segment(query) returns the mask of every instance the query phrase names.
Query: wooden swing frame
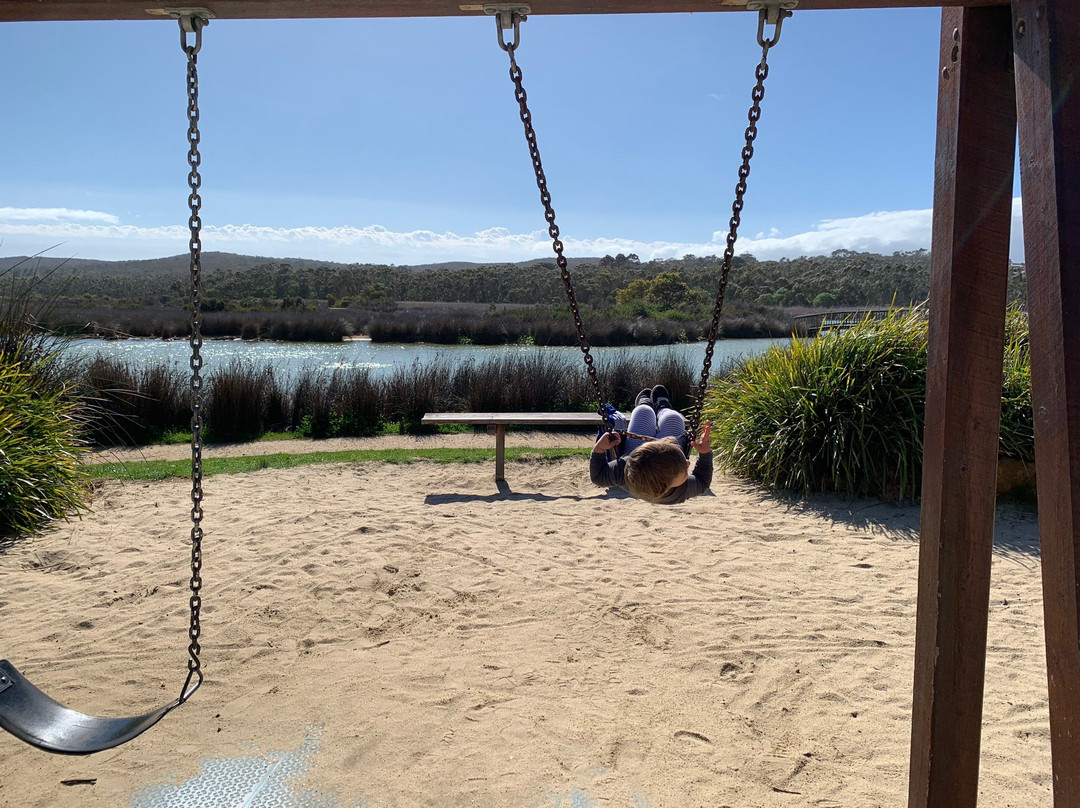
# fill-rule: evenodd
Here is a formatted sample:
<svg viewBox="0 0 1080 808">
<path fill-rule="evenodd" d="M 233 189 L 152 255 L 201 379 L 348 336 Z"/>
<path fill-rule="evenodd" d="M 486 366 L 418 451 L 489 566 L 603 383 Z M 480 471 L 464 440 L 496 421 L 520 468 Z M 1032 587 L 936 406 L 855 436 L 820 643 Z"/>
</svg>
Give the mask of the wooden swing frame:
<svg viewBox="0 0 1080 808">
<path fill-rule="evenodd" d="M 908 808 L 972 808 L 976 805 L 993 538 L 1007 271 L 1016 144 L 1019 136 L 1029 314 L 1054 801 L 1061 808 L 1080 806 L 1080 620 L 1080 20 L 1073 3 L 1060 0 L 801 0 L 797 10 L 943 7 L 940 45 L 925 447 Z M 217 18 L 435 17 L 483 15 L 482 4 L 428 0 L 209 0 L 206 4 Z M 0 0 L 0 22 L 151 19 L 167 12 L 144 0 Z M 530 0 L 531 15 L 745 11 L 746 0 Z"/>
</svg>

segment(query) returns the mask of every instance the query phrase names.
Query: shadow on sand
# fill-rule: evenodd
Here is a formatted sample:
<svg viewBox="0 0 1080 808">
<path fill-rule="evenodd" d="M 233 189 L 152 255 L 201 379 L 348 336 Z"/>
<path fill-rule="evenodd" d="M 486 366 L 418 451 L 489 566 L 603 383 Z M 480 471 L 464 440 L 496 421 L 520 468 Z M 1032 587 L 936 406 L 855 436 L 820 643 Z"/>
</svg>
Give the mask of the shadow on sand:
<svg viewBox="0 0 1080 808">
<path fill-rule="evenodd" d="M 566 500 L 579 501 L 610 497 L 618 497 L 620 492 L 613 490 L 606 493 L 599 492 L 594 496 L 566 495 L 555 496 L 533 492 L 527 493 L 514 492 L 505 480 L 496 481 L 497 493 L 484 495 L 480 494 L 430 494 L 425 497 L 425 505 L 443 505 L 456 503 L 479 502 L 524 501 L 551 501 Z M 621 492 L 625 496 L 625 492 Z"/>
<path fill-rule="evenodd" d="M 759 502 L 778 504 L 795 513 L 799 513 L 831 523 L 845 525 L 873 535 L 898 540 L 919 541 L 921 513 L 919 503 L 910 501 L 901 503 L 872 499 L 845 499 L 837 495 L 813 495 L 806 497 L 756 486 L 755 494 Z M 1029 506 L 1002 496 L 996 507 L 994 544 L 995 552 L 1005 556 L 1022 556 L 1038 559 L 1040 551 L 1037 513 Z"/>
</svg>

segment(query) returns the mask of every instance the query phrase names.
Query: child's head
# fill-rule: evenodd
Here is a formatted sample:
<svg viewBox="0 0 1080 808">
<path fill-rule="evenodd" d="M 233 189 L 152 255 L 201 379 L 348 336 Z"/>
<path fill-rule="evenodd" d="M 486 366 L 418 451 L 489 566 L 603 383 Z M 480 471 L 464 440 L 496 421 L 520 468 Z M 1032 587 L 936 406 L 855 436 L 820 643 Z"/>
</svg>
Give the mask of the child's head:
<svg viewBox="0 0 1080 808">
<path fill-rule="evenodd" d="M 686 481 L 688 474 L 688 462 L 677 439 L 670 437 L 659 440 L 645 442 L 627 456 L 625 468 L 625 483 L 628 489 L 634 496 L 652 502 L 658 501 L 665 493 Z"/>
</svg>

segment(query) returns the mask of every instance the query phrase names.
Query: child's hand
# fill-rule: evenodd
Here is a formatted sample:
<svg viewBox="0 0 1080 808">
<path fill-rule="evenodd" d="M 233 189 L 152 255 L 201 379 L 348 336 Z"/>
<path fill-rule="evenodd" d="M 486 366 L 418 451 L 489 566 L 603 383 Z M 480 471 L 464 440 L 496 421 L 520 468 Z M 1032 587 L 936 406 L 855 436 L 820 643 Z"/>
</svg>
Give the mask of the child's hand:
<svg viewBox="0 0 1080 808">
<path fill-rule="evenodd" d="M 604 453 L 618 445 L 621 441 L 620 435 L 616 432 L 606 432 L 599 437 L 593 449 L 593 453 Z"/>
<path fill-rule="evenodd" d="M 706 454 L 711 452 L 711 445 L 710 441 L 711 425 L 711 421 L 705 421 L 698 440 L 691 443 L 692 447 L 696 449 L 699 454 Z"/>
</svg>

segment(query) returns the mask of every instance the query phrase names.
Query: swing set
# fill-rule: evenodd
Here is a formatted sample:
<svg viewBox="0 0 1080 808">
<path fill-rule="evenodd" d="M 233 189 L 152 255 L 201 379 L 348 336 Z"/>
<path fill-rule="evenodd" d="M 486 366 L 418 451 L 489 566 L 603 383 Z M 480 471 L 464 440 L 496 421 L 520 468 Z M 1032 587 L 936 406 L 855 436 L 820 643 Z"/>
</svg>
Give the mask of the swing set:
<svg viewBox="0 0 1080 808">
<path fill-rule="evenodd" d="M 908 808 L 972 808 L 976 806 L 993 530 L 1012 183 L 1019 134 L 1029 312 L 1054 800 L 1061 808 L 1080 806 L 1080 598 L 1080 92 L 1080 20 L 1064 0 L 799 0 L 799 10 L 946 6 L 942 14 L 931 276 L 931 298 L 920 554 Z M 221 0 L 206 8 L 147 9 L 137 0 L 2 0 L 0 22 L 177 18 L 187 64 L 191 325 L 192 479 L 190 613 L 187 675 L 176 699 L 155 710 L 125 719 L 89 716 L 66 707 L 36 688 L 10 662 L 0 659 L 0 727 L 37 748 L 64 754 L 87 754 L 127 743 L 191 697 L 203 680 L 200 658 L 202 503 L 200 154 L 197 61 L 203 29 L 210 19 L 495 15 L 500 46 L 510 57 L 510 73 L 552 243 L 594 392 L 603 412 L 603 395 L 577 307 L 516 57 L 522 22 L 531 14 L 759 11 L 758 42 L 762 46 L 721 273 L 699 386 L 688 420 L 691 433 L 697 431 L 750 169 L 770 51 L 795 0 L 539 0 L 534 6 L 447 4 L 434 0 L 397 0 L 389 7 L 363 0 Z"/>
</svg>

